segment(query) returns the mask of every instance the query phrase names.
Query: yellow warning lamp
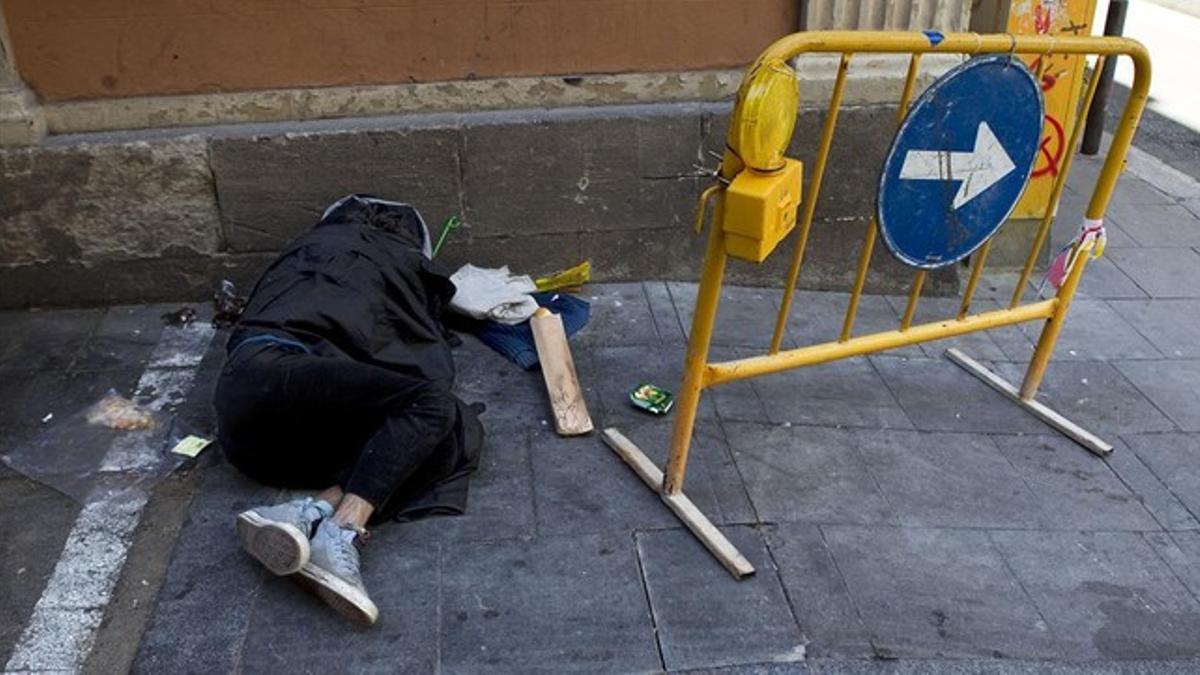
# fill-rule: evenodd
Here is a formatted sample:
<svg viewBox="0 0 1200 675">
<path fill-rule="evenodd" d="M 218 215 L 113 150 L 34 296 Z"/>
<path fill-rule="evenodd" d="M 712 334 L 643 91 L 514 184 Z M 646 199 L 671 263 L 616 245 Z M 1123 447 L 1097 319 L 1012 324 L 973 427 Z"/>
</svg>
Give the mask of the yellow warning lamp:
<svg viewBox="0 0 1200 675">
<path fill-rule="evenodd" d="M 785 152 L 793 134 L 799 103 L 799 94 L 795 72 L 780 59 L 757 63 L 747 75 L 739 89 L 737 100 L 726 141 L 730 149 L 750 168 L 769 173 L 783 167 Z"/>
<path fill-rule="evenodd" d="M 782 60 L 755 63 L 741 86 L 727 139 L 728 148 L 746 167 L 735 175 L 726 190 L 722 228 L 726 235 L 726 250 L 729 255 L 760 263 L 795 226 L 797 208 L 800 202 L 802 166 L 800 162 L 784 156 L 793 134 L 799 103 L 799 95 L 795 73 Z"/>
</svg>

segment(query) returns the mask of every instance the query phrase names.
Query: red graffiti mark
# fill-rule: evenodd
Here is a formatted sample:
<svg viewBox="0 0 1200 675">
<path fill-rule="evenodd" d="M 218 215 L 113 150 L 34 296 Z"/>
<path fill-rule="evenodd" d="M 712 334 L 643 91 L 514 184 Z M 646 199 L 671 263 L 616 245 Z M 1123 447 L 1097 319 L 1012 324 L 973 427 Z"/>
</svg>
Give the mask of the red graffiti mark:
<svg viewBox="0 0 1200 675">
<path fill-rule="evenodd" d="M 1043 138 L 1039 148 L 1039 157 L 1035 164 L 1034 170 L 1030 178 L 1037 178 L 1044 175 L 1056 176 L 1065 148 L 1065 132 L 1061 123 L 1054 117 L 1046 114 L 1045 119 L 1050 131 Z"/>
<path fill-rule="evenodd" d="M 1035 32 L 1038 34 L 1049 34 L 1052 24 L 1052 8 L 1044 6 L 1039 2 L 1034 9 L 1034 16 Z"/>
</svg>

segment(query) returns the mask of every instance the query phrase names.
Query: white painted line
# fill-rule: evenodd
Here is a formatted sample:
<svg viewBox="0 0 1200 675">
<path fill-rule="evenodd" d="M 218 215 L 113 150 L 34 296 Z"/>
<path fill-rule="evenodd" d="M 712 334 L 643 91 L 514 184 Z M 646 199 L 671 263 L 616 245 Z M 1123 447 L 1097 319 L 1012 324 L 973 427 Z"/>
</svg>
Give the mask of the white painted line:
<svg viewBox="0 0 1200 675">
<path fill-rule="evenodd" d="M 78 515 L 53 572 L 5 668 L 6 673 L 29 671 L 79 672 L 83 667 L 127 556 L 133 535 L 147 501 L 146 493 L 139 489 L 117 496 L 99 492 L 87 501 Z M 167 327 L 137 385 L 134 401 L 153 410 L 162 410 L 183 401 L 193 385 L 196 370 L 215 332 L 211 324 L 198 322 L 182 327 Z M 131 433 L 112 445 L 101 466 L 105 470 L 119 470 L 139 467 L 159 451 L 146 434 Z"/>
</svg>

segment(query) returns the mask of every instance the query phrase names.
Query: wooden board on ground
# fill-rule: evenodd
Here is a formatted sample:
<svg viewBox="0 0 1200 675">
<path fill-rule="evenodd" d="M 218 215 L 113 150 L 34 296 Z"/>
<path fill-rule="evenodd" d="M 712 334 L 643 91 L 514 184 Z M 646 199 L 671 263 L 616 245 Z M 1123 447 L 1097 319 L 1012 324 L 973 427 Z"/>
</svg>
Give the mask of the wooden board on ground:
<svg viewBox="0 0 1200 675">
<path fill-rule="evenodd" d="M 662 493 L 663 473 L 641 449 L 616 429 L 611 427 L 603 430 L 602 438 L 666 504 L 700 541 L 721 563 L 726 569 L 738 579 L 754 574 L 755 568 L 697 507 L 684 493 L 669 495 Z"/>
<path fill-rule="evenodd" d="M 1091 452 L 1102 457 L 1109 454 L 1114 450 L 1112 445 L 1068 419 L 1036 399 L 1025 400 L 1021 398 L 1017 387 L 997 375 L 975 360 L 956 348 L 949 348 L 945 355 L 955 363 L 1013 401 L 1050 426 L 1064 434 Z"/>
<path fill-rule="evenodd" d="M 539 308 L 530 320 L 530 324 L 553 413 L 556 430 L 559 435 L 568 436 L 585 434 L 592 431 L 593 427 L 579 383 L 561 317 L 543 308 Z"/>
</svg>

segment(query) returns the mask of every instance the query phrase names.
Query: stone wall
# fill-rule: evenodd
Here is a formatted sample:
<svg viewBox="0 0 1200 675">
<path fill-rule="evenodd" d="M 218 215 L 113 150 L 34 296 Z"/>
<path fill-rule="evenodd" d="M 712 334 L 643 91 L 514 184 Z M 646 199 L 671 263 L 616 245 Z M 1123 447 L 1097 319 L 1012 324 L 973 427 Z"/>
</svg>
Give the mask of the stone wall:
<svg viewBox="0 0 1200 675">
<path fill-rule="evenodd" d="M 448 241 L 442 257 L 450 268 L 468 260 L 481 265 L 507 264 L 520 272 L 541 273 L 591 258 L 596 280 L 695 279 L 704 243 L 689 230 L 696 198 L 708 181 L 690 176 L 696 165 L 715 166 L 709 152 L 721 151 L 729 105 L 679 103 L 567 109 L 412 115 L 388 118 L 52 137 L 40 146 L 0 150 L 0 304 L 5 307 L 203 299 L 222 277 L 248 285 L 286 241 L 309 228 L 329 202 L 350 192 L 364 192 L 416 204 L 435 231 L 449 214 L 463 214 L 466 225 Z M 806 288 L 847 289 L 873 202 L 877 168 L 890 140 L 895 107 L 871 105 L 843 109 L 801 284 Z M 728 269 L 732 281 L 761 285 L 781 284 L 791 249 L 791 239 L 762 266 L 735 261 Z M 869 285 L 875 291 L 902 292 L 912 275 L 878 247 Z M 823 113 L 806 109 L 799 120 L 791 154 L 811 162 Z M 930 293 L 957 289 L 957 269 L 933 275 Z"/>
</svg>

